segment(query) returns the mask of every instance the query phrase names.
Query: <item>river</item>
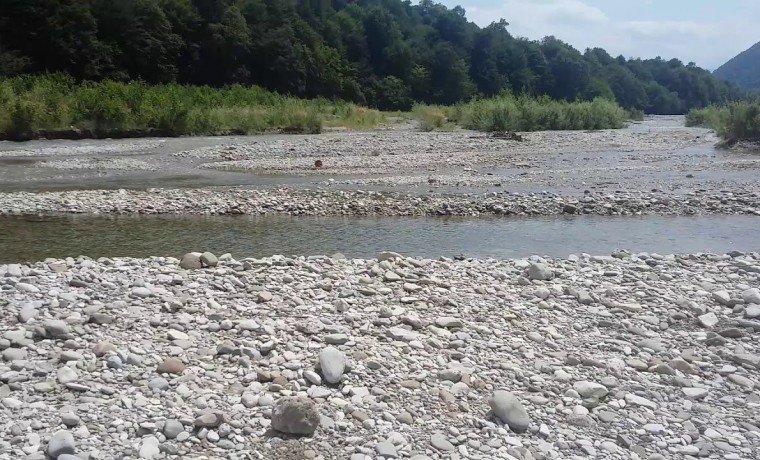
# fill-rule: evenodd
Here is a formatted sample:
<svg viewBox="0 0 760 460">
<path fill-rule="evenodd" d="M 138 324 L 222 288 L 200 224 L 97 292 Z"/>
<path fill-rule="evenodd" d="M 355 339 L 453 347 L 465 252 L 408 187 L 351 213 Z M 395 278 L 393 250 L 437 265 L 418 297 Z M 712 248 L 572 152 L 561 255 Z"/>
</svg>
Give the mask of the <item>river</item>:
<svg viewBox="0 0 760 460">
<path fill-rule="evenodd" d="M 608 254 L 616 249 L 665 253 L 726 252 L 731 250 L 760 251 L 757 227 L 760 219 L 750 215 L 678 217 L 650 216 L 644 218 L 585 216 L 522 218 L 395 218 L 327 217 L 323 218 L 270 216 L 260 217 L 135 216 L 124 217 L 72 216 L 38 217 L 0 217 L 0 263 L 38 260 L 83 255 L 116 257 L 179 256 L 190 251 L 210 251 L 219 254 L 230 252 L 236 258 L 269 256 L 274 254 L 295 255 L 329 255 L 339 251 L 349 257 L 374 257 L 378 251 L 391 250 L 418 257 L 457 256 L 507 258 L 522 257 L 534 254 L 562 257 L 575 253 Z"/>
</svg>

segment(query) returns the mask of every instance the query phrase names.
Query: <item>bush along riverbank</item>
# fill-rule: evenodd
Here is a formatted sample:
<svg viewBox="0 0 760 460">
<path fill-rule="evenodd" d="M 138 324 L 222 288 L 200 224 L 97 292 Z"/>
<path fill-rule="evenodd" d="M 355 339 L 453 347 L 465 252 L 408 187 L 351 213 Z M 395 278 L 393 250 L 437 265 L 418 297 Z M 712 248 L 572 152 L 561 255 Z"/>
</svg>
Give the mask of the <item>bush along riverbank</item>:
<svg viewBox="0 0 760 460">
<path fill-rule="evenodd" d="M 718 135 L 727 145 L 733 145 L 739 142 L 760 142 L 760 99 L 753 101 L 740 101 L 721 106 L 711 106 L 706 108 L 691 110 L 686 116 L 686 125 L 708 127 L 714 129 Z"/>
<path fill-rule="evenodd" d="M 503 94 L 497 97 L 486 99 L 478 99 L 448 107 L 442 106 L 415 106 L 412 116 L 418 120 L 423 131 L 448 130 L 458 126 L 468 129 L 485 132 L 523 131 L 617 129 L 623 128 L 628 120 L 644 118 L 642 114 L 626 111 L 614 102 L 600 97 L 591 101 L 579 101 L 573 102 L 553 100 L 547 97 L 533 97 L 522 95 Z"/>
<path fill-rule="evenodd" d="M 256 87 L 231 86 L 219 89 L 209 87 L 168 84 L 151 86 L 138 82 L 123 83 L 111 81 L 79 84 L 69 77 L 62 75 L 33 76 L 0 80 L 0 139 L 25 140 L 36 138 L 84 138 L 209 135 L 251 134 L 269 132 L 302 133 L 319 133 L 324 126 L 374 127 L 385 119 L 382 113 L 348 103 L 329 101 L 325 99 L 305 100 L 281 95 Z"/>
<path fill-rule="evenodd" d="M 40 138 L 170 137 L 186 135 L 241 135 L 271 132 L 317 134 L 325 127 L 344 127 L 358 129 L 371 129 L 386 121 L 389 114 L 348 103 L 323 99 L 308 100 L 285 96 L 256 87 L 231 86 L 218 89 L 208 87 L 167 84 L 151 86 L 138 82 L 123 83 L 111 81 L 79 84 L 66 75 L 22 77 L 0 80 L 0 139 L 25 140 Z M 477 100 L 452 106 L 418 106 L 410 113 L 393 113 L 398 117 L 418 120 L 423 131 L 463 128 L 486 132 L 505 131 L 576 130 L 622 128 L 631 115 L 614 102 L 599 98 L 589 102 L 571 102 L 506 94 L 495 98 Z"/>
<path fill-rule="evenodd" d="M 535 98 L 524 96 L 505 95 L 497 98 L 478 100 L 453 106 L 448 112 L 451 120 L 468 129 L 490 132 L 499 131 L 583 130 L 594 129 L 623 128 L 628 117 L 627 112 L 615 103 L 600 97 L 590 102 L 572 102 L 551 100 L 547 97 Z"/>
</svg>

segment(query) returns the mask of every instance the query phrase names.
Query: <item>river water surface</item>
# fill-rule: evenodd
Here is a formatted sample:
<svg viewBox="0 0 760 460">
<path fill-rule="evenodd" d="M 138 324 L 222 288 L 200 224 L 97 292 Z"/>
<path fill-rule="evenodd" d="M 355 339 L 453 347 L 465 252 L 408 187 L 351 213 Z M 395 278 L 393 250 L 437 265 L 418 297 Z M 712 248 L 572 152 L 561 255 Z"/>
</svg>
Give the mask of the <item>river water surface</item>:
<svg viewBox="0 0 760 460">
<path fill-rule="evenodd" d="M 265 217 L 233 216 L 208 217 L 184 216 L 97 217 L 92 216 L 20 217 L 0 217 L 0 263 L 30 261 L 81 255 L 115 257 L 180 256 L 189 251 L 212 251 L 218 255 L 229 251 L 235 258 L 258 257 L 276 254 L 291 255 L 329 255 L 339 251 L 349 257 L 373 257 L 381 250 L 391 250 L 418 257 L 456 256 L 510 258 L 534 254 L 562 257 L 575 253 L 608 254 L 617 249 L 666 253 L 760 251 L 760 217 L 731 215 L 680 217 L 648 216 L 644 218 L 583 216 L 528 218 L 383 218 L 329 217 L 322 218 L 269 216 Z"/>
</svg>

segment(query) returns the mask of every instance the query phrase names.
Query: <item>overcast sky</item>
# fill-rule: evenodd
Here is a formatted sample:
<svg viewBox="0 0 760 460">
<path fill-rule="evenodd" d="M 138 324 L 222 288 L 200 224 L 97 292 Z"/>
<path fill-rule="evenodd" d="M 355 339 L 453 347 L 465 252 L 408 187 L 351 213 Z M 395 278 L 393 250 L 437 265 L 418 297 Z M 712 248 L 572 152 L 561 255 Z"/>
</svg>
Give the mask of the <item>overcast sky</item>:
<svg viewBox="0 0 760 460">
<path fill-rule="evenodd" d="M 760 40 L 760 0 L 458 0 L 438 0 L 450 7 L 461 5 L 467 12 L 468 19 L 482 26 L 504 17 L 510 24 L 510 33 L 535 40 L 551 34 L 582 51 L 589 47 L 603 47 L 614 56 L 652 58 L 658 56 L 668 59 L 675 57 L 687 63 L 692 61 L 703 67 L 713 70 L 737 54 Z"/>
</svg>

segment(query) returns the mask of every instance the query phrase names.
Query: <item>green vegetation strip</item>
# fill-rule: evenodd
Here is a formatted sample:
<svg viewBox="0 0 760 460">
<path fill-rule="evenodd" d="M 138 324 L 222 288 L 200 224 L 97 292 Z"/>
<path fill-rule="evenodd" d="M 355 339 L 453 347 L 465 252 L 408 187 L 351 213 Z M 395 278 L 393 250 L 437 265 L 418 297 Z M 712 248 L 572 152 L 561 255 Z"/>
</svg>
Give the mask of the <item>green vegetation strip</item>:
<svg viewBox="0 0 760 460">
<path fill-rule="evenodd" d="M 745 90 L 714 77 L 709 71 L 676 59 L 626 59 L 596 47 L 581 51 L 550 35 L 538 41 L 518 37 L 510 24 L 494 15 L 492 23 L 483 28 L 468 20 L 463 7 L 448 8 L 435 0 L 1 0 L 0 5 L 0 77 L 60 72 L 74 77 L 78 81 L 143 81 L 149 84 L 175 83 L 219 87 L 233 84 L 256 85 L 278 93 L 308 99 L 319 97 L 344 100 L 385 111 L 409 111 L 415 104 L 452 105 L 478 98 L 496 97 L 504 91 L 570 101 L 605 97 L 628 109 L 636 109 L 651 114 L 685 114 L 689 109 L 746 98 Z M 195 118 L 214 120 L 230 116 L 223 112 L 209 117 L 188 114 L 190 127 Z M 510 20 L 531 22 L 509 10 Z M 248 117 L 258 126 L 260 117 L 255 113 Z M 311 125 L 307 117 L 296 124 Z"/>
<path fill-rule="evenodd" d="M 753 102 L 749 101 L 734 102 L 720 106 L 712 106 L 701 109 L 693 109 L 686 116 L 686 126 L 701 126 L 711 128 L 729 145 L 742 141 L 755 142 L 760 142 L 760 99 Z"/>
<path fill-rule="evenodd" d="M 494 98 L 477 100 L 448 107 L 434 106 L 416 106 L 412 112 L 419 121 L 423 131 L 444 130 L 453 126 L 485 132 L 508 131 L 572 130 L 609 129 L 622 128 L 631 116 L 638 118 L 639 114 L 630 114 L 615 103 L 602 98 L 597 98 L 589 102 L 584 101 L 572 102 L 553 100 L 547 97 L 534 98 L 527 96 L 515 96 L 507 94 Z"/>
<path fill-rule="evenodd" d="M 19 77 L 0 80 L 0 138 L 15 140 L 39 138 L 83 138 L 250 134 L 270 132 L 301 133 L 319 133 L 324 126 L 370 129 L 385 121 L 388 114 L 349 103 L 322 99 L 305 100 L 277 94 L 258 87 L 231 86 L 219 89 L 202 86 L 167 84 L 152 86 L 137 82 L 125 83 L 111 81 L 77 84 L 69 77 L 61 75 Z M 488 132 L 509 130 L 516 131 L 621 128 L 630 114 L 615 103 L 601 98 L 588 102 L 570 102 L 505 94 L 491 99 L 482 99 L 450 106 L 416 106 L 411 114 L 399 113 L 394 115 L 419 120 L 421 129 L 427 131 L 459 127 Z"/>
<path fill-rule="evenodd" d="M 81 138 L 248 134 L 268 132 L 319 133 L 324 126 L 372 127 L 385 120 L 382 113 L 347 103 L 319 99 L 307 100 L 284 96 L 256 87 L 230 86 L 219 89 L 202 86 L 187 86 L 172 84 L 150 86 L 139 82 L 124 83 L 111 81 L 77 84 L 69 77 L 61 75 L 19 77 L 0 80 L 0 139 L 22 140 L 42 137 L 57 138 Z"/>
</svg>

